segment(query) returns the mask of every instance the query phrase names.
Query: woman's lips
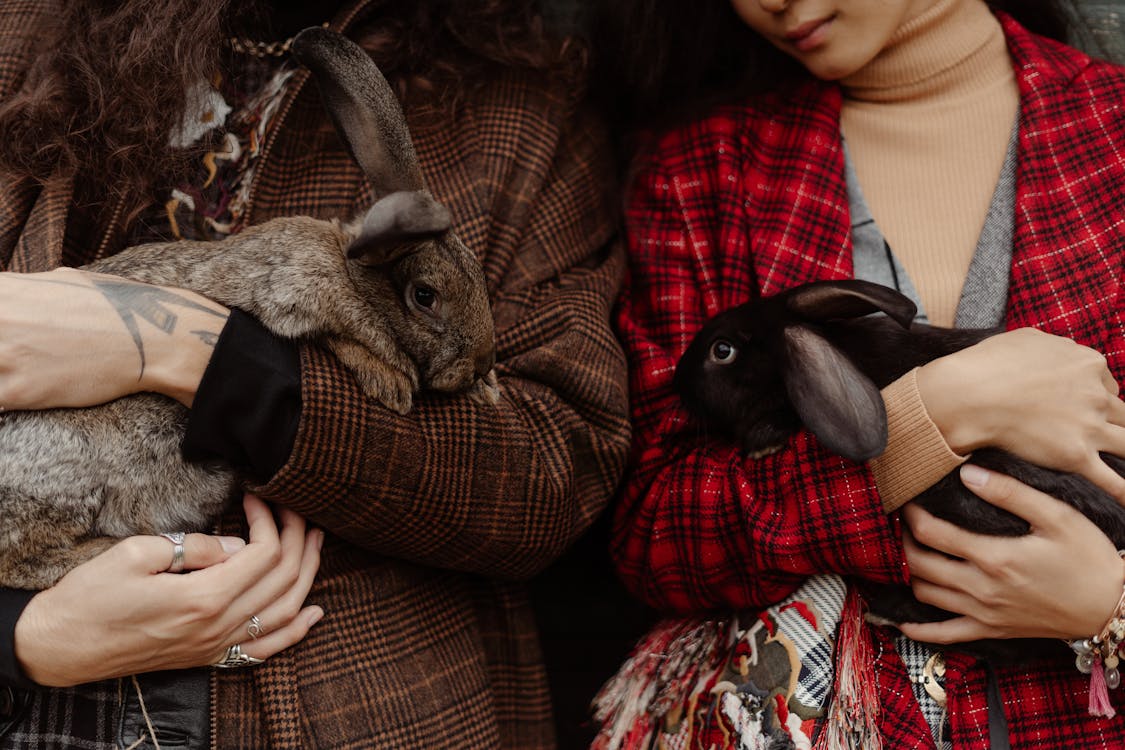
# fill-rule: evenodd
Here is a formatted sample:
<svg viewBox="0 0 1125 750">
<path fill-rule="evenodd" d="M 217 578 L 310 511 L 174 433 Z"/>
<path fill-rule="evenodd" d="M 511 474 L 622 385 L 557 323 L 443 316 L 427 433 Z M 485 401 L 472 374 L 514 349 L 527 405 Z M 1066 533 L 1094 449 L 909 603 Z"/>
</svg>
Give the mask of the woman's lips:
<svg viewBox="0 0 1125 750">
<path fill-rule="evenodd" d="M 795 29 L 785 34 L 785 39 L 801 52 L 807 52 L 821 45 L 826 40 L 829 27 L 834 19 L 834 15 L 829 17 L 803 23 Z"/>
</svg>

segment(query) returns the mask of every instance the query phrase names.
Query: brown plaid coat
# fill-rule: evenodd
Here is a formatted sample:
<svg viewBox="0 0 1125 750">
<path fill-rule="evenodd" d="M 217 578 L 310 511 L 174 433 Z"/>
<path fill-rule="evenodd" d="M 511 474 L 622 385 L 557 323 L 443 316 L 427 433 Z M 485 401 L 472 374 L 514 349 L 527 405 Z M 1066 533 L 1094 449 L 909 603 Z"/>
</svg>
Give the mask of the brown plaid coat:
<svg viewBox="0 0 1125 750">
<path fill-rule="evenodd" d="M 614 240 L 611 163 L 602 131 L 578 106 L 577 87 L 529 73 L 511 72 L 466 102 L 452 123 L 412 122 L 416 145 L 431 191 L 452 210 L 460 236 L 483 260 L 495 314 L 502 399 L 498 409 L 461 400 L 419 401 L 416 410 L 403 418 L 367 401 L 331 354 L 309 346 L 302 351 L 302 412 L 296 443 L 288 464 L 259 492 L 296 510 L 330 532 L 312 601 L 327 613 L 304 642 L 253 670 L 220 673 L 213 679 L 213 736 L 218 747 L 335 748 L 533 748 L 553 746 L 550 709 L 534 624 L 521 581 L 537 572 L 581 533 L 607 503 L 623 468 L 628 444 L 625 361 L 608 324 L 624 261 Z M 314 88 L 301 73 L 289 92 L 255 178 L 251 224 L 281 215 L 348 216 L 370 200 L 369 188 L 333 133 Z M 0 263 L 9 270 L 34 271 L 83 262 L 121 248 L 124 235 L 111 204 L 80 216 L 71 207 L 71 181 L 61 174 L 41 185 L 0 178 Z M 35 31 L 52 10 L 45 0 L 4 0 L 0 5 L 0 97 L 19 87 Z M 337 17 L 333 27 L 346 31 L 369 2 L 360 2 Z"/>
</svg>

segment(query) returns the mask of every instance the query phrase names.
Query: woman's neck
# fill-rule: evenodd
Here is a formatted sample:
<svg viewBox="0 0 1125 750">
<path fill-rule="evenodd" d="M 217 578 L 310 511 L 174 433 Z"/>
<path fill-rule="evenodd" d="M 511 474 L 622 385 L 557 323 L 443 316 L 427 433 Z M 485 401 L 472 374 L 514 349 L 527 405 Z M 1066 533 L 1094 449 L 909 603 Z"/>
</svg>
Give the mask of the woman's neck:
<svg viewBox="0 0 1125 750">
<path fill-rule="evenodd" d="M 846 97 L 859 101 L 890 103 L 953 97 L 978 90 L 980 86 L 1011 74 L 1002 27 L 982 0 L 937 0 L 932 7 L 904 23 L 881 52 L 867 65 L 841 81 Z"/>
</svg>

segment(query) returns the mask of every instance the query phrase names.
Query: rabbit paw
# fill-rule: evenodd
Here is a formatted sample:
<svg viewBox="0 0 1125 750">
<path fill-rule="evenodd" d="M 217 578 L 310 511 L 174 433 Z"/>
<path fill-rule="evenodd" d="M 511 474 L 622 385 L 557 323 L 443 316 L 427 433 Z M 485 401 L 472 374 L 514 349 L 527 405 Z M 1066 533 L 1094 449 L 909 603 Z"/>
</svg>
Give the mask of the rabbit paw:
<svg viewBox="0 0 1125 750">
<path fill-rule="evenodd" d="M 406 375 L 389 369 L 377 377 L 368 377 L 361 381 L 361 386 L 368 396 L 378 401 L 389 409 L 401 415 L 407 413 L 412 409 L 413 403 L 414 385 Z"/>
<path fill-rule="evenodd" d="M 360 387 L 366 395 L 399 414 L 405 414 L 410 411 L 413 405 L 413 395 L 418 389 L 418 373 L 407 363 L 393 363 L 375 356 L 366 348 L 353 341 L 345 339 L 330 339 L 328 345 L 348 370 L 352 372 Z"/>
<path fill-rule="evenodd" d="M 470 399 L 477 403 L 484 405 L 492 406 L 498 403 L 500 395 L 498 380 L 494 369 L 489 371 L 487 375 L 475 381 L 469 389 L 468 392 Z"/>
</svg>

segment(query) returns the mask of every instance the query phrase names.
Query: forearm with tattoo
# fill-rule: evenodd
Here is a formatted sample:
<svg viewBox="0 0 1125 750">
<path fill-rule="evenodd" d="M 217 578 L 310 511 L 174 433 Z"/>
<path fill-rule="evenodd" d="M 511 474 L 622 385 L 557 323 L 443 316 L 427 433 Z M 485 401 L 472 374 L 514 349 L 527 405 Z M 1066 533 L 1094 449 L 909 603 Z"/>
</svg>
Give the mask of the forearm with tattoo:
<svg viewBox="0 0 1125 750">
<path fill-rule="evenodd" d="M 166 334 L 172 335 L 180 321 L 175 308 L 186 308 L 214 316 L 217 320 L 225 320 L 225 314 L 197 302 L 181 292 L 110 276 L 91 275 L 90 279 L 93 289 L 101 293 L 113 308 L 131 335 L 140 357 L 141 366 L 138 381 L 145 373 L 146 359 L 143 339 L 138 322 L 139 317 Z M 208 347 L 214 348 L 219 335 L 213 331 L 198 329 L 189 331 Z M 58 284 L 86 289 L 90 288 L 85 285 L 66 281 L 47 279 L 33 279 L 37 283 Z"/>
</svg>

